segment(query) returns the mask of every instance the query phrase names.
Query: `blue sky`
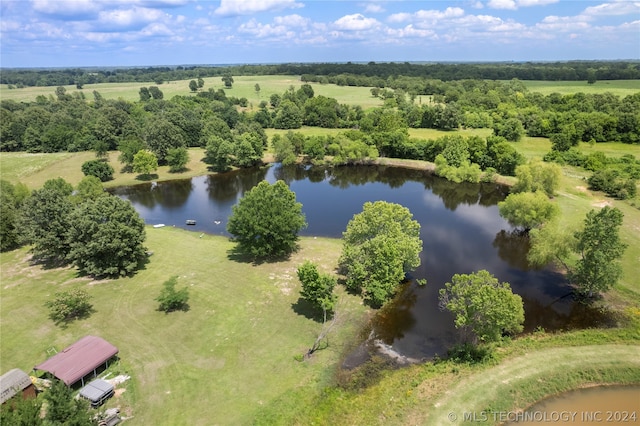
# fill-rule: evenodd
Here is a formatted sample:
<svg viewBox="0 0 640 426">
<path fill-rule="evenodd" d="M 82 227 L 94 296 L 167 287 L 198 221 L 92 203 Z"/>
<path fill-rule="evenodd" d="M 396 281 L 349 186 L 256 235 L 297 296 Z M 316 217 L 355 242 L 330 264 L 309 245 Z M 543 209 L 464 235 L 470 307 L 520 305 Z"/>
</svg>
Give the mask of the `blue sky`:
<svg viewBox="0 0 640 426">
<path fill-rule="evenodd" d="M 153 65 L 307 62 L 386 61 L 521 61 L 591 59 L 640 59 L 640 1 L 514 0 L 424 1 L 318 0 L 0 0 L 1 24 L 0 67 L 126 66 Z"/>
</svg>

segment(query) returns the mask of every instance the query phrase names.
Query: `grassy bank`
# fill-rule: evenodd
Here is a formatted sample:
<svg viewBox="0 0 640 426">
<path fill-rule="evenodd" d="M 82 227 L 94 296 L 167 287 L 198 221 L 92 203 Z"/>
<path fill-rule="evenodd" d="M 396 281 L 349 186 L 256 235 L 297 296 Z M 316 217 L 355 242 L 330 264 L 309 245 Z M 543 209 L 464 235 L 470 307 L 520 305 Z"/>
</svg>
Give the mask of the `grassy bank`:
<svg viewBox="0 0 640 426">
<path fill-rule="evenodd" d="M 29 264 L 26 248 L 1 254 L 0 323 L 2 327 L 0 350 L 3 372 L 16 367 L 27 371 L 47 357 L 47 349 L 54 347 L 59 350 L 86 334 L 101 336 L 120 348 L 120 362 L 111 369 L 129 374 L 132 378 L 123 394 L 108 404 L 120 405 L 124 413 L 133 417 L 128 423 L 135 425 L 160 424 L 249 424 L 263 406 L 292 389 L 313 389 L 329 380 L 330 366 L 336 363 L 344 346 L 364 319 L 365 309 L 358 298 L 340 292 L 339 308 L 345 319 L 331 336 L 329 348 L 320 351 L 308 362 L 295 361 L 294 357 L 303 354 L 315 339 L 322 325 L 310 317 L 306 304 L 299 302 L 299 285 L 294 269 L 305 259 L 311 259 L 330 272 L 334 267 L 341 247 L 338 240 L 304 238 L 301 242 L 301 250 L 285 262 L 255 265 L 229 259 L 229 251 L 234 245 L 225 238 L 203 235 L 168 227 L 159 229 L 148 228 L 147 246 L 154 253 L 145 269 L 133 277 L 109 281 L 94 281 L 80 277 L 72 269 L 47 269 Z M 47 310 L 43 305 L 54 292 L 77 287 L 85 288 L 91 296 L 95 311 L 89 318 L 60 329 L 47 318 Z M 189 311 L 167 314 L 157 311 L 157 298 L 163 282 L 174 275 L 178 275 L 178 287 L 187 286 L 190 292 Z"/>
</svg>

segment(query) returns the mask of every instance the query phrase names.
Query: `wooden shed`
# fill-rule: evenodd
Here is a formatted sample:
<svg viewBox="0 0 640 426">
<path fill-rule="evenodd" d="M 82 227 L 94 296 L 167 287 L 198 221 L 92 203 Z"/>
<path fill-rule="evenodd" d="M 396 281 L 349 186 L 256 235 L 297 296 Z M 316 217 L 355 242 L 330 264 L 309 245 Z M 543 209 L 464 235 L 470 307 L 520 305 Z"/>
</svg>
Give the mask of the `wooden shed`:
<svg viewBox="0 0 640 426">
<path fill-rule="evenodd" d="M 3 404 L 16 395 L 21 394 L 23 398 L 31 398 L 36 396 L 36 389 L 28 374 L 21 370 L 16 368 L 15 368 L 0 376 L 0 403 Z"/>
</svg>

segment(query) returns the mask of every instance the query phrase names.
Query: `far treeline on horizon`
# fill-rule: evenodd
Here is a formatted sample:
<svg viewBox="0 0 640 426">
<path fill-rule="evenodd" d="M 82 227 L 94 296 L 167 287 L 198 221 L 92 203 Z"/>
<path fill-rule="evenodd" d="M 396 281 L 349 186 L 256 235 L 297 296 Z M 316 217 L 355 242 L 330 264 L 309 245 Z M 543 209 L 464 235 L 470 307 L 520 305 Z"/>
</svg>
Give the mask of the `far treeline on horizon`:
<svg viewBox="0 0 640 426">
<path fill-rule="evenodd" d="M 406 77 L 448 81 L 470 79 L 499 80 L 586 81 L 593 83 L 599 80 L 631 80 L 640 79 L 640 60 L 629 59 L 625 60 L 582 60 L 527 62 L 492 61 L 482 62 L 365 62 L 341 62 L 250 64 L 134 66 L 114 66 L 44 67 L 32 68 L 24 67 L 0 68 L 0 83 L 18 87 L 75 85 L 79 88 L 86 84 L 136 82 L 154 82 L 159 85 L 165 82 L 228 75 L 242 76 L 281 75 L 301 76 L 303 82 L 331 83 L 343 86 L 393 87 L 393 80 Z"/>
</svg>

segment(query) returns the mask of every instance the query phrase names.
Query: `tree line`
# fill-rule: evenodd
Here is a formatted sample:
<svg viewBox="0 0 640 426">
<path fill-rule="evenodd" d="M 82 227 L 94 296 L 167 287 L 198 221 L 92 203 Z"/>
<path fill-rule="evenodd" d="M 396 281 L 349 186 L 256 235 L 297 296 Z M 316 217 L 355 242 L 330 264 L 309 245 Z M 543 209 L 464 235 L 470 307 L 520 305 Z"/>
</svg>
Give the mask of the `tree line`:
<svg viewBox="0 0 640 426">
<path fill-rule="evenodd" d="M 85 84 L 131 82 L 154 82 L 159 85 L 164 82 L 216 76 L 228 73 L 235 75 L 304 75 L 305 81 L 332 83 L 341 85 L 386 87 L 384 82 L 391 77 L 402 76 L 441 80 L 445 81 L 467 79 L 508 80 L 515 78 L 522 80 L 573 81 L 620 80 L 640 78 L 640 64 L 636 61 L 567 61 L 563 62 L 506 62 L 484 63 L 412 63 L 408 62 L 328 63 L 318 63 L 300 64 L 296 63 L 211 66 L 172 66 L 152 67 L 108 68 L 85 67 L 58 69 L 1 69 L 0 83 L 18 87 L 76 85 L 81 87 Z"/>
</svg>

